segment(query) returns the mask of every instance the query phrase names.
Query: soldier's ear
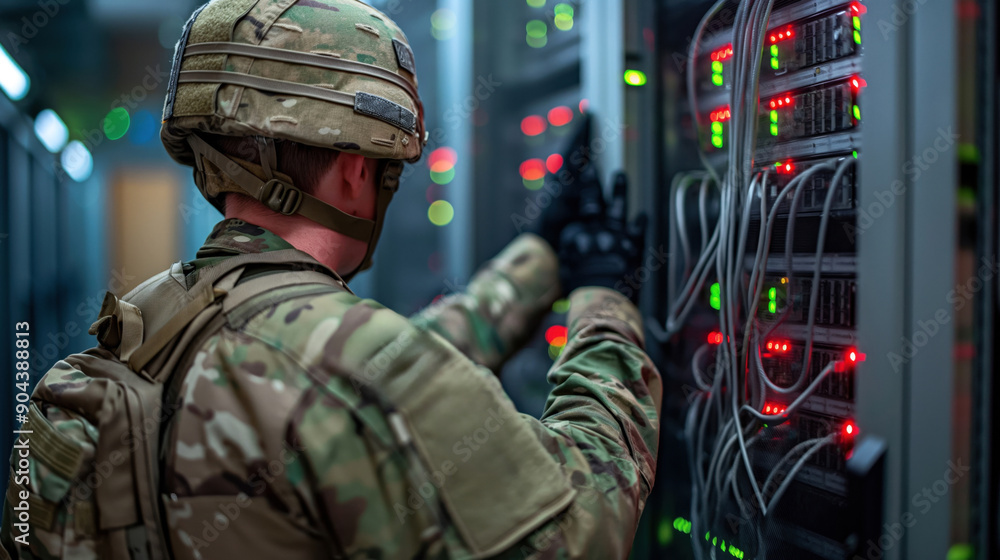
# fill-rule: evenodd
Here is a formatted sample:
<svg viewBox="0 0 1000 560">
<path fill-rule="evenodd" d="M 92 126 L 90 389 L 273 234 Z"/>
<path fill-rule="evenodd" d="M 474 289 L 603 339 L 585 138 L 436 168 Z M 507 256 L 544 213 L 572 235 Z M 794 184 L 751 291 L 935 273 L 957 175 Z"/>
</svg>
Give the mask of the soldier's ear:
<svg viewBox="0 0 1000 560">
<path fill-rule="evenodd" d="M 338 157 L 336 165 L 340 170 L 340 176 L 342 180 L 342 189 L 341 196 L 348 200 L 356 200 L 362 196 L 372 180 L 370 176 L 371 172 L 369 168 L 366 164 L 366 157 L 357 154 L 341 153 Z"/>
</svg>

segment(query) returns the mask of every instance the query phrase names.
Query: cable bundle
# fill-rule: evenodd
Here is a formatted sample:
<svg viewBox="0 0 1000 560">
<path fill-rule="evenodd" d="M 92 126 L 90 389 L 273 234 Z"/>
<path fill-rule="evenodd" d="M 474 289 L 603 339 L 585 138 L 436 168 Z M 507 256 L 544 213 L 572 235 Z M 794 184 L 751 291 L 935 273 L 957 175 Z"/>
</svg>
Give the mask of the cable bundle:
<svg viewBox="0 0 1000 560">
<path fill-rule="evenodd" d="M 714 345 L 705 344 L 694 353 L 692 371 L 699 398 L 693 400 L 686 417 L 685 432 L 693 484 L 691 507 L 692 534 L 696 536 L 711 532 L 721 520 L 720 508 L 729 497 L 737 503 L 745 520 L 757 513 L 765 519 L 788 489 L 796 475 L 821 448 L 836 441 L 835 433 L 802 441 L 780 458 L 762 484 L 754 473 L 748 451 L 763 436 L 762 425 L 783 424 L 838 366 L 837 361 L 826 364 L 808 386 L 824 242 L 835 194 L 854 158 L 846 157 L 836 164 L 829 162 L 813 166 L 785 185 L 768 209 L 769 171 L 755 172 L 754 156 L 756 147 L 762 48 L 774 0 L 747 0 L 739 3 L 734 23 L 730 128 L 728 132 L 728 166 L 722 176 L 698 149 L 705 170 L 676 175 L 670 191 L 675 205 L 675 231 L 683 256 L 683 272 L 671 270 L 671 281 L 679 275 L 685 278 L 669 311 L 665 329 L 669 336 L 679 332 L 709 277 L 713 274 L 721 285 L 719 317 L 721 340 L 715 347 L 714 365 L 706 369 L 703 362 Z M 813 269 L 803 362 L 798 378 L 789 386 L 781 386 L 770 378 L 762 363 L 761 344 L 781 323 L 791 308 L 789 303 L 775 322 L 765 325 L 755 320 L 764 285 L 770 247 L 780 201 L 791 199 L 784 258 L 788 277 L 792 277 L 792 253 L 796 212 L 804 187 L 812 176 L 822 170 L 835 170 L 823 207 Z M 687 87 L 699 139 L 701 130 L 695 78 L 698 44 L 709 22 L 718 15 L 728 0 L 719 0 L 700 21 L 688 57 Z M 683 207 L 689 189 L 698 182 L 701 247 L 694 264 Z M 791 404 L 778 414 L 761 413 L 768 394 L 797 395 Z M 707 199 L 714 191 L 719 195 L 720 215 L 709 236 Z M 759 216 L 761 223 L 755 249 L 750 247 L 749 232 L 750 219 Z M 696 557 L 703 558 L 706 552 L 701 538 L 694 538 Z M 754 260 L 748 272 L 743 267 L 749 248 Z M 750 494 L 744 498 L 742 490 L 749 486 Z"/>
</svg>

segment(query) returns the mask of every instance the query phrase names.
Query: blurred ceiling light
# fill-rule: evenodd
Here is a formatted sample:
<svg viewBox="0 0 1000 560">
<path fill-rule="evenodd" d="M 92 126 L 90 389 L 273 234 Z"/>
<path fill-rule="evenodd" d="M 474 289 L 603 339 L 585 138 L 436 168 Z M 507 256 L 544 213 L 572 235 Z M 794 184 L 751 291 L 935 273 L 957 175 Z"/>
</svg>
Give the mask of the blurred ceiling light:
<svg viewBox="0 0 1000 560">
<path fill-rule="evenodd" d="M 58 152 L 64 148 L 69 138 L 69 131 L 62 119 L 52 109 L 47 109 L 40 112 L 36 117 L 34 127 L 36 134 L 48 151 L 54 153 Z"/>
<path fill-rule="evenodd" d="M 74 140 L 68 144 L 66 148 L 61 155 L 61 163 L 63 168 L 72 179 L 78 182 L 83 182 L 89 178 L 93 170 L 93 159 L 88 149 L 79 141 Z"/>
<path fill-rule="evenodd" d="M 30 80 L 28 76 L 13 59 L 1 45 L 0 47 L 0 87 L 5 93 L 9 97 L 14 101 L 18 101 L 24 98 L 30 87 Z"/>
</svg>

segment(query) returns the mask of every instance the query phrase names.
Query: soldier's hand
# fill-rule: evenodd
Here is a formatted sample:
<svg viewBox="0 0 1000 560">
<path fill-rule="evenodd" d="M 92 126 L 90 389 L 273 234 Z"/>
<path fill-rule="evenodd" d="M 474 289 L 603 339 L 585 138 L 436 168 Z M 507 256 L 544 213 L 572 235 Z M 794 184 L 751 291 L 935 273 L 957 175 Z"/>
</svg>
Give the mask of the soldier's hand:
<svg viewBox="0 0 1000 560">
<path fill-rule="evenodd" d="M 545 191 L 551 195 L 551 203 L 543 209 L 541 214 L 530 229 L 534 233 L 545 239 L 555 251 L 559 252 L 562 231 L 571 223 L 579 221 L 581 207 L 580 200 L 581 192 L 597 179 L 590 160 L 591 118 L 589 114 L 584 114 L 579 120 L 576 131 L 562 153 L 563 163 L 562 168 L 556 173 L 547 174 L 546 179 Z"/>
<path fill-rule="evenodd" d="M 645 244 L 647 218 L 644 212 L 629 224 L 627 217 L 627 178 L 623 172 L 616 176 L 613 192 L 610 201 L 605 201 L 599 182 L 596 176 L 580 191 L 578 219 L 570 224 L 562 231 L 559 250 L 561 278 L 564 290 L 568 293 L 574 289 L 587 286 L 601 286 L 617 290 L 634 302 L 639 302 L 639 285 L 629 281 L 641 265 L 641 258 Z"/>
</svg>

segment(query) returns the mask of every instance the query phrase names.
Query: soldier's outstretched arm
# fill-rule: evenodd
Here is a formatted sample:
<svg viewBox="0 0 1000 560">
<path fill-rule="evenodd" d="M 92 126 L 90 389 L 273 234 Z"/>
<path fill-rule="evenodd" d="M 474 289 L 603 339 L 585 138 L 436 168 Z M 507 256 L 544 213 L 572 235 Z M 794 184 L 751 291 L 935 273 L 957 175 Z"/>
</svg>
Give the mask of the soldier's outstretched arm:
<svg viewBox="0 0 1000 560">
<path fill-rule="evenodd" d="M 514 239 L 504 250 L 480 269 L 465 290 L 451 293 L 438 302 L 415 315 L 412 320 L 438 333 L 473 361 L 497 372 L 506 359 L 522 347 L 559 295 L 558 261 L 554 252 L 547 242 L 534 234 L 523 234 Z M 458 290 L 457 286 L 448 286 L 450 290 Z"/>
<path fill-rule="evenodd" d="M 583 288 L 572 293 L 569 317 L 570 337 L 561 357 L 549 373 L 549 381 L 555 385 L 541 420 L 535 426 L 545 446 L 559 462 L 564 473 L 577 493 L 571 506 L 500 557 L 505 558 L 626 558 L 631 547 L 639 518 L 652 487 L 655 476 L 662 388 L 660 376 L 644 350 L 640 313 L 626 298 L 614 291 L 602 288 Z"/>
</svg>

